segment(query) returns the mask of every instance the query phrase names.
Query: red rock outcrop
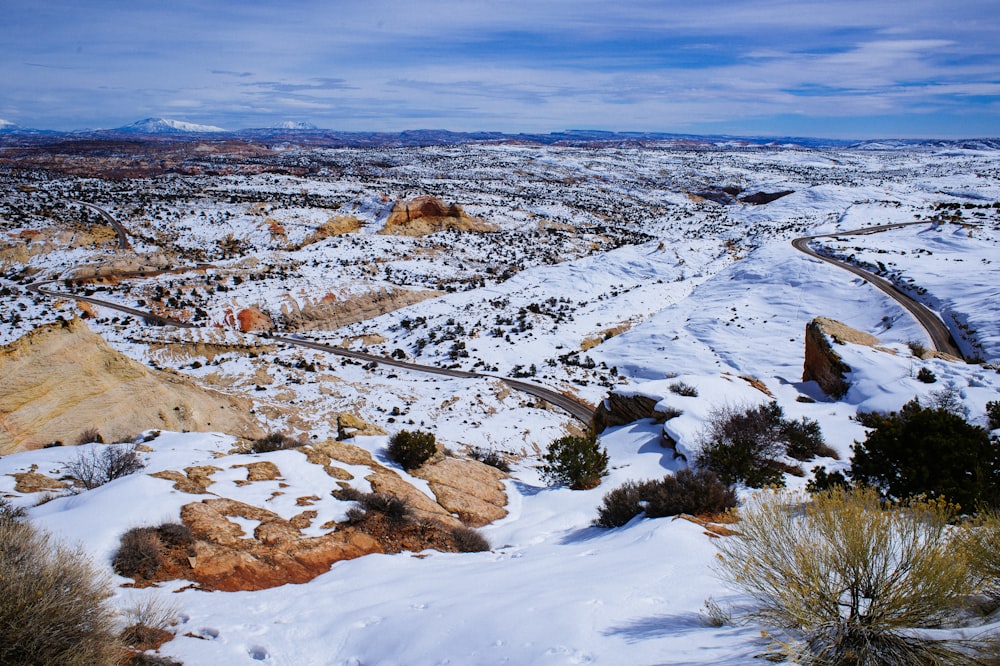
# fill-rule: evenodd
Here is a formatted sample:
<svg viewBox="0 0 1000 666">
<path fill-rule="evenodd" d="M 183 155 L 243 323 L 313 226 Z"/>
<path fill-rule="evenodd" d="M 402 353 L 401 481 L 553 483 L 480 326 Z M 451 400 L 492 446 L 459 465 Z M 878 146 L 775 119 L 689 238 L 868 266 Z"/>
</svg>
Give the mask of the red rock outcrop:
<svg viewBox="0 0 1000 666">
<path fill-rule="evenodd" d="M 835 398 L 839 398 L 846 394 L 850 386 L 846 376 L 852 370 L 834 349 L 832 343 L 843 344 L 847 342 L 872 346 L 877 345 L 880 341 L 873 336 L 849 327 L 837 321 L 823 317 L 817 317 L 806 326 L 805 339 L 805 356 L 803 374 L 803 381 L 815 381 L 825 393 Z"/>
<path fill-rule="evenodd" d="M 482 232 L 495 230 L 495 227 L 479 219 L 468 216 L 458 204 L 446 204 L 441 200 L 432 196 L 419 196 L 408 201 L 400 200 L 395 203 L 386 221 L 383 230 L 378 233 L 396 235 L 419 236 L 444 230 L 475 231 Z"/>
</svg>

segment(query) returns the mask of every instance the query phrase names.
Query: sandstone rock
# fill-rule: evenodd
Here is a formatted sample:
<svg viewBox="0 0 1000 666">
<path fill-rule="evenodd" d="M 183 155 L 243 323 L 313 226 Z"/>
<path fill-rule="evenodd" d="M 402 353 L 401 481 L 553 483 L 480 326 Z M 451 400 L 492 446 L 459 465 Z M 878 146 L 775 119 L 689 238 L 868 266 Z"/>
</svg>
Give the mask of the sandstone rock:
<svg viewBox="0 0 1000 666">
<path fill-rule="evenodd" d="M 254 307 L 244 309 L 237 313 L 236 318 L 238 325 L 238 329 L 242 332 L 250 332 L 271 331 L 274 327 L 273 323 L 269 316 Z"/>
<path fill-rule="evenodd" d="M 427 481 L 439 504 L 448 511 L 459 516 L 464 523 L 477 527 L 499 520 L 507 515 L 506 506 L 507 498 L 502 481 L 506 476 L 502 471 L 475 460 L 461 460 L 453 458 L 445 458 L 439 462 L 424 465 L 411 473 Z"/>
<path fill-rule="evenodd" d="M 493 231 L 497 228 L 477 218 L 469 217 L 458 204 L 448 205 L 436 197 L 428 196 L 420 196 L 408 201 L 396 201 L 381 233 L 382 234 L 420 236 L 444 230 L 474 231 L 479 232 Z"/>
<path fill-rule="evenodd" d="M 59 490 L 65 488 L 66 484 L 36 471 L 33 465 L 31 471 L 23 473 L 16 473 L 11 475 L 15 479 L 16 483 L 14 490 L 20 493 L 32 493 Z"/>
<path fill-rule="evenodd" d="M 658 400 L 650 397 L 639 395 L 624 395 L 611 390 L 606 399 L 600 404 L 595 412 L 594 421 L 597 431 L 601 432 L 608 427 L 627 424 L 645 418 L 659 418 L 659 414 L 654 410 Z"/>
<path fill-rule="evenodd" d="M 837 321 L 822 317 L 816 317 L 806 327 L 803 381 L 816 381 L 823 391 L 832 397 L 841 398 L 850 388 L 845 376 L 852 370 L 832 347 L 831 340 L 838 344 L 850 343 L 872 346 L 879 344 L 879 340 L 871 335 L 851 328 Z"/>
<path fill-rule="evenodd" d="M 222 469 L 212 466 L 193 466 L 185 468 L 184 474 L 173 470 L 166 470 L 150 474 L 153 477 L 173 481 L 175 490 L 191 494 L 204 494 L 208 492 L 208 488 L 213 482 L 210 476 Z"/>
<path fill-rule="evenodd" d="M 117 352 L 90 330 L 81 319 L 45 325 L 0 349 L 0 455 L 20 450 L 39 448 L 52 441 L 74 442 L 85 429 L 96 428 L 107 442 L 127 439 L 144 430 L 153 428 L 180 431 L 216 431 L 249 438 L 261 437 L 264 433 L 250 415 L 252 404 L 249 400 L 234 397 L 201 388 L 179 375 L 150 369 Z"/>
<path fill-rule="evenodd" d="M 237 485 L 245 485 L 254 482 L 272 480 L 278 479 L 281 475 L 279 468 L 272 462 L 268 461 L 257 461 L 257 462 L 235 465 L 234 468 L 247 468 L 247 480 L 236 481 Z"/>
<path fill-rule="evenodd" d="M 430 290 L 397 288 L 389 289 L 379 287 L 367 293 L 339 296 L 329 293 L 319 299 L 302 303 L 289 299 L 280 307 L 286 325 L 289 329 L 299 331 L 318 329 L 335 329 L 377 317 L 431 298 L 441 296 L 440 292 Z"/>
<path fill-rule="evenodd" d="M 387 434 L 385 430 L 375 425 L 371 424 L 352 414 L 348 413 L 341 413 L 337 415 L 338 440 L 341 441 L 358 436 L 383 436 Z"/>
</svg>

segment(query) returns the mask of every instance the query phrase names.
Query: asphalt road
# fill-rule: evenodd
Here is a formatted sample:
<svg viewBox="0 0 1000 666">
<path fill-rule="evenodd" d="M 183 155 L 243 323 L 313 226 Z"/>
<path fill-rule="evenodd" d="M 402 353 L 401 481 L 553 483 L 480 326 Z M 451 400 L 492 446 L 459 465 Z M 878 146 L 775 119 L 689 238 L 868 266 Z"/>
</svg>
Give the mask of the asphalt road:
<svg viewBox="0 0 1000 666">
<path fill-rule="evenodd" d="M 128 240 L 126 230 L 110 213 L 94 204 L 73 199 L 72 203 L 74 203 L 92 209 L 100 215 L 113 227 L 117 234 L 118 238 L 118 246 L 120 250 L 130 250 L 131 246 Z"/>
<path fill-rule="evenodd" d="M 891 229 L 915 225 L 927 225 L 929 222 L 911 222 L 909 223 L 887 224 L 853 230 L 802 237 L 792 241 L 792 247 L 811 257 L 831 264 L 857 275 L 885 293 L 907 310 L 926 331 L 936 350 L 960 358 L 965 358 L 944 323 L 934 312 L 901 291 L 891 282 L 858 267 L 818 253 L 808 245 L 814 239 L 855 235 L 868 235 Z"/>
</svg>

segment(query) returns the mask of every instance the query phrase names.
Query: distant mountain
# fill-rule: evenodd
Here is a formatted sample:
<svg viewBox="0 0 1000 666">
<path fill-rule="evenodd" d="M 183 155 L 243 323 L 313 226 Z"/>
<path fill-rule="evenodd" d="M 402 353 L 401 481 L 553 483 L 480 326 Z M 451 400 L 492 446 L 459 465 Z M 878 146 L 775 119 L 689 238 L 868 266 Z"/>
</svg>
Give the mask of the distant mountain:
<svg viewBox="0 0 1000 666">
<path fill-rule="evenodd" d="M 317 130 L 318 126 L 306 122 L 284 121 L 273 126 L 272 129 L 289 130 Z"/>
<path fill-rule="evenodd" d="M 112 131 L 142 134 L 168 134 L 191 133 L 209 133 L 228 132 L 225 129 L 215 126 L 190 123 L 176 120 L 160 118 L 147 118 L 116 129 Z"/>
<path fill-rule="evenodd" d="M 17 125 L 11 122 L 1 119 L 0 120 L 0 132 L 11 132 L 16 131 L 20 129 Z"/>
</svg>

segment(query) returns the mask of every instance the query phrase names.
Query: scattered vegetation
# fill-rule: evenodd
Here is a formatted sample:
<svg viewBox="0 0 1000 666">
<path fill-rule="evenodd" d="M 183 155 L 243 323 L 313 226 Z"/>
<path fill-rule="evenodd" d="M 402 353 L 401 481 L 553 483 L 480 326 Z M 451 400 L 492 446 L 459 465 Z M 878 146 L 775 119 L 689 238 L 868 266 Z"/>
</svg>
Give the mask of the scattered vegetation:
<svg viewBox="0 0 1000 666">
<path fill-rule="evenodd" d="M 737 506 L 737 499 L 733 488 L 725 484 L 712 472 L 706 469 L 694 470 L 684 468 L 659 480 L 629 481 L 606 494 L 594 522 L 595 526 L 609 528 L 625 525 L 636 516 L 644 512 L 647 517 L 654 518 L 684 514 L 701 515 L 722 513 Z"/>
<path fill-rule="evenodd" d="M 916 378 L 920 381 L 924 383 L 935 383 L 937 379 L 936 375 L 930 369 L 926 367 L 922 367 L 916 374 Z"/>
<path fill-rule="evenodd" d="M 469 452 L 470 457 L 482 463 L 493 467 L 508 474 L 511 470 L 510 466 L 504 454 L 492 449 L 486 449 L 478 447 L 474 447 Z"/>
<path fill-rule="evenodd" d="M 67 464 L 67 471 L 70 476 L 78 481 L 83 488 L 89 490 L 103 485 L 113 480 L 141 471 L 145 465 L 134 442 L 104 445 L 93 444 L 81 446 L 77 451 L 76 457 Z"/>
<path fill-rule="evenodd" d="M 719 541 L 721 575 L 750 594 L 759 603 L 757 618 L 789 632 L 789 640 L 778 640 L 776 650 L 795 663 L 853 666 L 980 663 L 965 647 L 919 633 L 915 629 L 939 626 L 943 615 L 974 591 L 974 577 L 962 558 L 956 556 L 949 537 L 949 520 L 953 518 L 953 507 L 940 500 L 918 500 L 902 506 L 886 504 L 872 488 L 851 490 L 835 489 L 818 493 L 802 506 L 794 496 L 778 492 L 760 493 L 742 511 L 737 535 Z"/>
<path fill-rule="evenodd" d="M 282 450 L 293 449 L 303 446 L 301 439 L 279 432 L 272 432 L 262 438 L 251 441 L 250 452 L 255 453 L 267 453 Z"/>
<path fill-rule="evenodd" d="M 598 486 L 602 477 L 607 475 L 608 455 L 606 451 L 599 443 L 595 434 L 590 432 L 581 436 L 572 435 L 561 437 L 552 443 L 543 457 L 544 463 L 540 468 L 543 477 L 553 484 L 566 485 L 575 490 L 586 490 Z"/>
<path fill-rule="evenodd" d="M 696 388 L 683 382 L 678 381 L 673 383 L 669 386 L 669 390 L 676 395 L 687 397 L 698 397 L 698 392 Z"/>
<path fill-rule="evenodd" d="M 425 463 L 436 451 L 436 443 L 434 434 L 426 431 L 410 431 L 404 430 L 396 433 L 390 438 L 387 450 L 388 457 L 399 464 L 406 470 L 414 469 Z"/>
<path fill-rule="evenodd" d="M 959 415 L 942 407 L 923 408 L 916 398 L 903 406 L 900 411 L 885 415 L 876 413 L 858 414 L 858 421 L 871 429 L 864 442 L 855 443 L 851 463 L 851 477 L 854 482 L 868 484 L 879 490 L 884 496 L 894 500 L 902 500 L 913 497 L 945 498 L 969 511 L 1000 505 L 1000 443 L 995 437 L 991 439 L 985 429 L 968 423 Z"/>
<path fill-rule="evenodd" d="M 743 483 L 750 487 L 779 486 L 784 485 L 783 474 L 788 473 L 802 474 L 801 470 L 781 460 L 785 456 L 804 461 L 820 456 L 837 457 L 835 452 L 825 444 L 818 423 L 804 418 L 800 421 L 787 420 L 776 401 L 764 405 L 744 409 L 723 407 L 710 415 L 702 447 L 695 460 L 696 467 L 712 470 L 725 484 Z"/>
<path fill-rule="evenodd" d="M 121 655 L 121 646 L 117 634 L 114 611 L 108 603 L 111 594 L 108 582 L 82 552 L 54 543 L 50 537 L 22 520 L 17 509 L 0 499 L 0 662 L 7 666 L 102 666 L 114 664 Z"/>
</svg>

